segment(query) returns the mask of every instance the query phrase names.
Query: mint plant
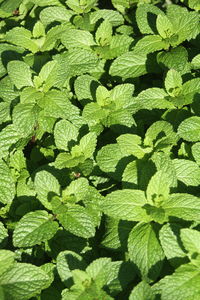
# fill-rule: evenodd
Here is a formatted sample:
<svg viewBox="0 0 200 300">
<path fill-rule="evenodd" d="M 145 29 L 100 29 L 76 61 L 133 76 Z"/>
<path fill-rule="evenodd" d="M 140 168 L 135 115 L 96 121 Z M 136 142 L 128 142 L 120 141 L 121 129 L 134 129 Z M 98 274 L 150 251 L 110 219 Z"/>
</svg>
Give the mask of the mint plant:
<svg viewBox="0 0 200 300">
<path fill-rule="evenodd" d="M 112 0 L 108 1 L 82 0 L 0 0 L 0 209 L 0 300 L 7 300 L 127 300 L 170 300 L 175 298 L 183 300 L 199 300 L 200 288 L 200 192 L 200 51 L 200 0 Z"/>
</svg>

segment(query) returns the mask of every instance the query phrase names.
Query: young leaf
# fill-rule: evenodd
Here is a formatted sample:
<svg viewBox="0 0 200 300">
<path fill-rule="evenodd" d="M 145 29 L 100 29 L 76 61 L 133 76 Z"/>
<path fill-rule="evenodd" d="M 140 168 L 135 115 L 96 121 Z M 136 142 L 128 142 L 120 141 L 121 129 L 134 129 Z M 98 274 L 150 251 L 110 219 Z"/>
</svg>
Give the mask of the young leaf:
<svg viewBox="0 0 200 300">
<path fill-rule="evenodd" d="M 170 38 L 173 34 L 175 32 L 172 24 L 168 18 L 166 17 L 168 16 L 164 16 L 160 14 L 160 16 L 159 14 L 156 20 L 156 25 L 158 32 L 163 39 Z"/>
</svg>

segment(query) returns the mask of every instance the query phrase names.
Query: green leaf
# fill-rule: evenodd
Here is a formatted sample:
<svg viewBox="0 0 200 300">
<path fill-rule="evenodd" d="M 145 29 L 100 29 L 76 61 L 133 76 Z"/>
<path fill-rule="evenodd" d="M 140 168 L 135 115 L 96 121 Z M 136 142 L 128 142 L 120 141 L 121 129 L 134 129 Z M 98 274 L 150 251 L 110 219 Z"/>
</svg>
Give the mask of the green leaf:
<svg viewBox="0 0 200 300">
<path fill-rule="evenodd" d="M 39 38 L 43 36 L 45 36 L 45 29 L 43 24 L 39 21 L 37 21 L 34 26 L 33 28 L 33 32 L 32 33 L 34 38 Z"/>
<path fill-rule="evenodd" d="M 111 23 L 107 20 L 104 20 L 100 25 L 97 30 L 95 36 L 96 42 L 103 47 L 110 44 L 112 37 L 113 32 Z"/>
<path fill-rule="evenodd" d="M 189 194 L 183 193 L 174 193 L 176 194 L 171 194 L 168 198 L 168 199 L 163 202 L 162 207 L 165 211 L 166 214 L 169 218 L 174 217 L 179 219 L 183 219 L 187 221 L 195 221 L 199 222 L 200 218 L 200 210 L 198 206 L 197 205 L 198 201 L 199 198 Z"/>
<path fill-rule="evenodd" d="M 57 76 L 57 70 L 58 66 L 56 61 L 49 61 L 51 62 L 47 62 L 42 68 L 40 72 L 38 77 L 35 78 L 39 78 L 42 82 L 42 88 L 43 92 L 48 92 L 49 89 L 53 86 L 54 86 L 54 81 L 56 80 Z M 38 86 L 39 89 L 41 89 L 41 86 Z"/>
<path fill-rule="evenodd" d="M 62 22 L 66 22 L 70 21 L 71 17 L 75 14 L 71 11 L 66 9 L 65 7 L 54 6 L 52 7 L 47 7 L 42 10 L 39 17 L 40 17 L 41 22 L 46 26 L 49 24 L 55 22 L 53 21 Z"/>
<path fill-rule="evenodd" d="M 154 300 L 155 298 L 152 291 L 150 286 L 149 285 L 149 284 L 144 281 L 142 281 L 135 287 L 134 287 L 129 297 L 129 300 L 146 300 L 146 299 L 150 300 Z"/>
<path fill-rule="evenodd" d="M 199 142 L 194 144 L 193 143 L 191 150 L 192 150 L 192 154 L 194 158 L 198 165 L 200 164 L 200 144 Z"/>
<path fill-rule="evenodd" d="M 12 0 L 6 0 L 5 2 L 4 0 L 0 7 L 0 9 L 2 9 L 4 11 L 12 13 L 14 10 L 18 8 L 22 1 L 23 0 L 17 0 L 13 2 Z M 0 2 L 2 2 L 1 0 Z"/>
<path fill-rule="evenodd" d="M 33 53 L 35 53 L 38 51 L 38 47 L 35 41 L 31 39 L 32 37 L 32 35 L 30 31 L 22 27 L 14 27 L 14 28 L 7 32 L 6 36 L 5 38 L 7 42 L 11 43 L 29 50 Z"/>
<path fill-rule="evenodd" d="M 175 159 L 172 161 L 175 168 L 176 172 L 177 179 L 184 183 L 184 184 L 194 186 L 198 186 L 200 183 L 200 167 L 194 162 L 189 160 L 181 159 Z"/>
<path fill-rule="evenodd" d="M 194 116 L 189 118 L 188 118 L 183 121 L 178 128 L 178 133 L 183 139 L 187 141 L 194 142 L 200 141 L 200 117 L 196 116 Z"/>
<path fill-rule="evenodd" d="M 33 103 L 22 104 L 20 103 L 14 107 L 12 118 L 13 116 L 13 124 L 20 134 L 20 135 L 25 136 L 25 137 L 30 135 L 34 132 L 35 128 L 36 125 L 37 127 L 37 120 L 39 109 L 39 107 Z"/>
<path fill-rule="evenodd" d="M 200 276 L 199 267 L 197 267 L 191 264 L 185 264 L 176 269 L 175 272 L 171 275 L 169 275 L 163 278 L 159 283 L 161 287 L 161 296 L 163 300 L 172 300 L 175 298 L 183 300 L 191 299 L 198 300 L 199 295 L 200 291 Z"/>
<path fill-rule="evenodd" d="M 58 229 L 58 223 L 54 222 L 53 220 L 53 216 L 48 214 L 46 211 L 38 210 L 37 211 L 31 212 L 23 216 L 17 224 L 14 231 L 13 236 L 13 242 L 15 247 L 30 247 L 41 243 L 47 241 L 52 238 L 57 231 Z"/>
<path fill-rule="evenodd" d="M 94 95 L 96 94 L 96 90 L 97 88 L 100 84 L 95 78 L 89 75 L 82 75 L 77 78 L 74 85 L 76 95 L 79 101 L 86 100 L 90 101 L 94 101 Z"/>
<path fill-rule="evenodd" d="M 70 284 L 72 280 L 72 276 L 73 276 L 71 271 L 75 269 L 83 269 L 85 266 L 85 264 L 82 257 L 76 253 L 75 252 L 66 250 L 67 251 L 61 251 L 57 257 L 56 261 L 56 265 L 58 273 L 61 279 L 65 284 L 66 286 L 70 286 Z"/>
<path fill-rule="evenodd" d="M 163 90 L 165 89 L 155 88 L 149 88 L 147 89 L 142 91 L 136 98 L 139 109 L 146 109 L 150 110 L 155 109 L 161 109 L 172 108 L 175 106 L 167 100 L 167 93 Z"/>
<path fill-rule="evenodd" d="M 33 86 L 32 78 L 31 78 L 32 76 L 30 68 L 27 64 L 21 61 L 12 61 L 8 63 L 8 74 L 11 80 L 19 90 L 20 89 L 23 87 L 28 86 Z"/>
<path fill-rule="evenodd" d="M 173 48 L 167 51 L 160 51 L 157 55 L 157 61 L 160 66 L 161 67 L 165 70 L 168 71 L 168 69 L 173 69 L 179 72 L 181 73 L 179 74 L 184 74 L 190 71 L 190 65 L 188 61 L 188 54 L 187 49 L 182 46 L 178 46 L 180 47 Z"/>
<path fill-rule="evenodd" d="M 98 164 L 102 171 L 107 172 L 115 172 L 116 168 L 117 165 L 119 161 L 123 156 L 118 145 L 116 144 L 110 144 L 101 148 L 98 152 L 96 159 Z"/>
<path fill-rule="evenodd" d="M 47 288 L 49 283 L 49 276 L 40 268 L 30 264 L 22 263 L 17 263 L 10 270 L 6 272 L 3 277 L 0 278 L 0 285 L 3 289 L 6 298 L 14 300 L 27 300 L 41 292 L 41 290 Z"/>
<path fill-rule="evenodd" d="M 164 258 L 164 254 L 156 235 L 156 227 L 150 224 L 139 223 L 134 227 L 130 233 L 128 241 L 128 250 L 130 259 L 135 263 L 143 279 L 148 280 L 155 280 L 159 276 L 162 266 L 162 262 Z"/>
<path fill-rule="evenodd" d="M 188 251 L 191 256 L 194 254 L 195 255 L 200 254 L 200 232 L 197 230 L 192 229 L 188 228 L 182 228 L 180 232 L 181 241 L 182 241 L 184 248 Z"/>
<path fill-rule="evenodd" d="M 106 9 L 102 9 L 91 13 L 90 18 L 91 24 L 95 24 L 98 20 L 102 19 L 106 20 L 110 22 L 112 26 L 118 26 L 124 23 L 124 20 L 121 14 L 118 12 L 114 10 Z"/>
<path fill-rule="evenodd" d="M 7 165 L 3 160 L 0 160 L 0 176 L 1 180 L 0 191 L 0 201 L 2 204 L 6 204 L 10 205 L 11 204 L 13 199 L 14 199 L 15 193 L 15 184 L 14 179 L 12 176 L 10 168 Z"/>
<path fill-rule="evenodd" d="M 62 120 L 58 122 L 57 122 L 54 129 L 54 133 L 55 143 L 58 149 L 66 150 L 66 152 L 69 148 L 69 145 L 77 140 L 79 133 L 78 128 L 75 126 L 70 122 L 66 120 Z"/>
<path fill-rule="evenodd" d="M 81 138 L 79 146 L 81 151 L 84 155 L 85 159 L 90 158 L 91 158 L 95 150 L 97 142 L 97 138 L 96 134 L 91 132 L 92 133 L 89 133 L 83 137 Z"/>
<path fill-rule="evenodd" d="M 133 51 L 131 51 L 126 53 L 115 59 L 110 68 L 109 72 L 111 76 L 119 76 L 125 78 L 133 78 L 146 74 L 146 59 L 147 59 L 145 54 L 138 54 Z"/>
<path fill-rule="evenodd" d="M 159 237 L 163 251 L 164 251 L 165 255 L 171 264 L 175 267 L 179 266 L 180 264 L 186 256 L 186 254 L 182 245 L 180 238 L 180 234 L 181 226 L 177 224 L 173 223 L 169 223 L 164 225 L 161 229 L 159 233 Z"/>
<path fill-rule="evenodd" d="M 126 249 L 128 236 L 133 226 L 133 222 L 119 220 L 114 218 L 110 218 L 108 217 L 106 218 L 105 227 L 105 233 L 103 239 L 101 243 L 102 246 L 107 248 L 117 250 Z"/>
<path fill-rule="evenodd" d="M 11 146 L 13 145 L 22 137 L 17 130 L 12 124 L 11 124 L 3 128 L 3 129 L 0 133 L 0 158 L 4 158 L 4 157 L 8 156 L 8 152 Z"/>
<path fill-rule="evenodd" d="M 86 13 L 90 11 L 91 9 L 92 8 L 96 6 L 97 2 L 97 0 L 84 0 L 80 2 L 79 0 L 67 0 L 66 2 L 68 6 L 72 9 L 77 13 Z"/>
<path fill-rule="evenodd" d="M 0 250 L 0 277 L 4 276 L 4 273 L 7 271 L 14 265 L 15 253 L 10 251 L 11 250 Z"/>
<path fill-rule="evenodd" d="M 147 203 L 144 192 L 139 190 L 135 190 L 123 189 L 125 190 L 121 190 L 115 191 L 107 195 L 104 201 L 102 202 L 101 207 L 105 214 L 106 214 L 111 217 L 113 217 L 119 219 L 130 221 L 142 221 L 146 220 L 147 221 L 151 219 L 147 216 L 145 209 L 142 207 Z"/>
<path fill-rule="evenodd" d="M 95 45 L 96 44 L 92 35 L 89 31 L 74 29 L 68 29 L 62 34 L 61 41 L 63 44 L 67 49 L 74 48 L 78 48 L 87 49 L 91 46 Z"/>
<path fill-rule="evenodd" d="M 154 176 L 152 176 L 148 185 L 146 193 L 147 195 L 147 201 L 156 205 L 156 206 L 160 206 L 160 205 L 164 200 L 168 198 L 169 194 L 169 185 L 168 178 L 167 174 L 160 170 L 161 171 L 157 171 Z"/>
<path fill-rule="evenodd" d="M 69 51 L 59 55 L 56 59 L 58 62 L 58 77 L 55 83 L 57 85 L 62 86 L 65 82 L 68 77 L 76 76 L 77 75 L 81 75 L 88 72 L 92 72 L 94 69 L 98 64 L 98 59 L 97 57 L 92 50 L 88 50 L 79 48 L 80 49 L 70 49 Z"/>
<path fill-rule="evenodd" d="M 77 236 L 85 238 L 89 238 L 94 236 L 95 234 L 95 226 L 92 218 L 85 208 L 79 205 L 74 205 L 68 207 L 67 211 L 62 213 L 57 216 L 58 219 L 65 229 Z"/>
<path fill-rule="evenodd" d="M 140 136 L 132 134 L 122 134 L 124 135 L 120 135 L 117 139 L 117 143 L 119 144 L 121 152 L 125 155 L 130 156 L 128 155 L 133 155 L 138 158 L 143 158 L 145 154 L 150 152 L 152 149 L 148 147 L 149 148 L 142 148 L 141 143 L 142 145 L 142 141 Z"/>
<path fill-rule="evenodd" d="M 163 39 L 170 38 L 173 34 L 175 32 L 172 24 L 169 19 L 165 16 L 160 14 L 160 16 L 159 14 L 156 20 L 156 25 L 158 32 Z"/>
<path fill-rule="evenodd" d="M 79 116 L 79 109 L 70 102 L 67 95 L 63 92 L 57 90 L 53 90 L 46 93 L 46 94 L 39 104 L 43 109 L 44 107 L 44 112 L 45 116 L 49 116 L 49 117 L 66 119 L 74 123 L 75 126 L 76 122 L 76 119 L 78 122 Z"/>
<path fill-rule="evenodd" d="M 154 25 L 155 17 L 159 15 L 164 15 L 163 11 L 158 8 L 158 7 L 151 4 L 142 4 L 137 7 L 136 14 L 136 18 L 137 24 L 141 33 L 144 34 L 153 34 L 155 33 L 153 29 L 152 28 L 153 26 L 151 25 Z"/>
<path fill-rule="evenodd" d="M 3 248 L 7 242 L 8 234 L 8 232 L 6 228 L 5 228 L 3 223 L 1 221 L 0 223 L 0 248 Z"/>
<path fill-rule="evenodd" d="M 172 70 L 169 70 L 166 76 L 165 81 L 165 87 L 169 95 L 173 97 L 178 96 L 180 94 L 182 86 L 182 78 L 180 74 L 176 70 L 170 69 Z"/>
<path fill-rule="evenodd" d="M 59 0 L 31 0 L 34 4 L 42 7 L 43 6 L 51 6 L 49 5 L 61 6 L 61 2 L 60 4 Z"/>
<path fill-rule="evenodd" d="M 171 146 L 169 145 L 175 145 L 177 141 L 177 136 L 173 129 L 172 125 L 169 123 L 165 121 L 159 121 L 155 122 L 150 126 L 146 132 L 144 141 L 144 145 L 157 147 L 158 149 L 160 148 L 161 149 L 166 148 Z"/>
<path fill-rule="evenodd" d="M 175 33 L 178 37 L 178 39 L 175 43 L 175 46 L 181 43 L 185 40 L 189 40 L 196 37 L 199 32 L 198 28 L 199 20 L 199 16 L 197 12 L 189 12 L 186 8 L 176 5 L 172 5 L 167 7 L 167 16 L 173 25 L 174 30 L 175 28 Z"/>
<path fill-rule="evenodd" d="M 46 208 L 51 210 L 52 207 L 50 202 L 53 195 L 57 194 L 58 196 L 60 193 L 60 186 L 57 179 L 50 173 L 47 171 L 43 170 L 36 173 L 34 182 L 36 193 L 37 191 L 37 196 L 40 201 L 44 206 Z"/>
<path fill-rule="evenodd" d="M 139 54 L 140 53 L 146 54 L 150 53 L 163 49 L 168 49 L 169 45 L 166 41 L 165 41 L 158 35 L 147 35 L 149 36 L 144 36 L 143 38 L 139 40 L 134 48 L 134 52 Z"/>
<path fill-rule="evenodd" d="M 191 64 L 193 69 L 199 69 L 200 67 L 200 54 L 198 54 L 192 59 Z"/>
</svg>

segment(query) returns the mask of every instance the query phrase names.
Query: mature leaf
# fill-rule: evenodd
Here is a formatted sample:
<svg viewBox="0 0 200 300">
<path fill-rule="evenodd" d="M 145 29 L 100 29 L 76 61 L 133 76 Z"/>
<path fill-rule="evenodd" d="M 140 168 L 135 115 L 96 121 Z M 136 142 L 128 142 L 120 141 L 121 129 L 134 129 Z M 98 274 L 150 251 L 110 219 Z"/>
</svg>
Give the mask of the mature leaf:
<svg viewBox="0 0 200 300">
<path fill-rule="evenodd" d="M 156 29 L 156 19 L 157 15 L 164 15 L 164 13 L 157 7 L 151 4 L 145 4 L 138 6 L 138 7 L 136 11 L 136 18 L 137 24 L 142 34 L 154 34 Z"/>
<path fill-rule="evenodd" d="M 181 240 L 183 244 L 184 247 L 189 254 L 192 255 L 200 254 L 200 232 L 196 230 L 188 228 L 184 228 L 180 230 L 180 234 Z"/>
<path fill-rule="evenodd" d="M 5 36 L 6 41 L 11 43 L 29 50 L 33 53 L 35 53 L 38 51 L 38 47 L 34 40 L 30 39 L 32 38 L 32 35 L 30 31 L 22 27 L 14 27 L 14 28 L 7 32 L 6 37 Z"/>
<path fill-rule="evenodd" d="M 116 144 L 109 144 L 100 149 L 98 153 L 96 158 L 97 160 L 97 162 L 102 171 L 107 172 L 114 172 L 116 169 L 118 163 L 123 156 L 118 145 Z"/>
<path fill-rule="evenodd" d="M 63 22 L 67 22 L 70 20 L 74 13 L 72 11 L 68 10 L 63 7 L 55 6 L 51 7 L 47 7 L 42 10 L 40 14 L 40 19 L 42 23 L 46 26 L 49 24 L 55 22 L 53 21 Z"/>
<path fill-rule="evenodd" d="M 75 126 L 70 122 L 66 120 L 62 120 L 57 123 L 54 129 L 54 133 L 55 143 L 58 148 L 59 149 L 68 150 L 70 143 L 76 142 L 79 134 L 78 128 Z"/>
<path fill-rule="evenodd" d="M 200 182 L 200 167 L 194 162 L 189 160 L 181 159 L 175 159 L 172 161 L 175 168 L 176 172 L 177 179 L 181 181 L 187 185 L 196 186 L 198 186 Z"/>
<path fill-rule="evenodd" d="M 169 223 L 164 225 L 161 229 L 159 233 L 159 237 L 163 251 L 164 251 L 165 255 L 171 264 L 176 267 L 180 265 L 181 259 L 182 259 L 187 256 L 186 255 L 182 244 L 180 238 L 180 234 L 181 226 L 177 224 L 173 223 Z"/>
<path fill-rule="evenodd" d="M 145 54 L 151 53 L 159 50 L 164 49 L 169 47 L 168 43 L 163 40 L 159 35 L 148 35 L 139 40 L 135 47 L 134 48 L 134 52 L 137 53 L 141 53 L 141 51 Z"/>
<path fill-rule="evenodd" d="M 112 26 L 118 26 L 122 24 L 123 24 L 124 21 L 122 16 L 119 12 L 111 10 L 103 9 L 99 10 L 98 10 L 92 13 L 91 14 L 91 18 L 90 20 L 92 24 L 96 23 L 98 20 L 103 18 L 103 19 L 108 21 L 110 22 Z"/>
<path fill-rule="evenodd" d="M 15 184 L 14 179 L 12 176 L 11 171 L 7 165 L 2 159 L 0 162 L 0 176 L 1 180 L 0 191 L 0 201 L 2 204 L 6 204 L 10 205 L 15 195 Z"/>
<path fill-rule="evenodd" d="M 31 77 L 31 71 L 29 66 L 25 63 L 21 61 L 12 61 L 8 63 L 8 74 L 11 80 L 15 85 L 18 89 L 19 89 L 26 86 L 33 86 L 33 83 Z"/>
<path fill-rule="evenodd" d="M 7 271 L 13 266 L 15 261 L 14 260 L 15 256 L 14 252 L 12 252 L 9 250 L 0 250 L 0 277 L 2 277 L 6 271 Z"/>
<path fill-rule="evenodd" d="M 140 76 L 146 74 L 146 59 L 147 59 L 145 54 L 138 54 L 133 51 L 129 52 L 128 52 L 117 58 L 115 60 L 112 64 L 109 72 L 111 76 L 119 76 L 125 78 L 132 78 Z"/>
<path fill-rule="evenodd" d="M 189 118 L 188 118 L 181 123 L 178 129 L 178 133 L 181 137 L 187 141 L 195 142 L 200 141 L 200 119 L 198 116 L 194 116 Z"/>
<path fill-rule="evenodd" d="M 46 211 L 39 210 L 37 211 L 31 212 L 23 216 L 21 220 L 18 222 L 13 234 L 13 242 L 15 247 L 30 247 L 39 244 L 48 240 L 52 238 L 57 231 L 58 229 L 58 223 L 54 222 L 53 220 L 53 216 L 48 214 Z"/>
<path fill-rule="evenodd" d="M 134 287 L 129 297 L 129 300 L 146 300 L 146 299 L 150 300 L 154 300 L 154 296 L 150 286 L 145 281 L 141 281 L 136 287 Z"/>
<path fill-rule="evenodd" d="M 58 214 L 58 219 L 65 229 L 77 236 L 85 238 L 89 238 L 94 236 L 95 234 L 95 226 L 93 222 L 93 220 L 91 216 L 86 209 L 81 206 L 77 205 L 73 205 L 75 206 L 70 206 L 65 213 Z"/>
<path fill-rule="evenodd" d="M 185 264 L 179 267 L 171 276 L 167 276 L 162 279 L 159 283 L 161 287 L 161 296 L 163 300 L 172 300 L 175 298 L 184 300 L 189 299 L 199 300 L 198 299 L 200 291 L 199 285 L 200 287 L 200 277 L 199 268 L 194 265 L 190 263 L 189 264 Z"/>
<path fill-rule="evenodd" d="M 163 202 L 162 207 L 165 211 L 165 212 L 169 219 L 173 219 L 172 217 L 183 219 L 187 221 L 195 221 L 199 222 L 200 218 L 200 210 L 198 205 L 197 205 L 199 201 L 199 198 L 189 194 L 181 193 L 174 193 L 176 194 L 171 194 L 168 198 L 168 199 Z"/>
<path fill-rule="evenodd" d="M 173 108 L 175 106 L 167 100 L 167 94 L 163 89 L 157 88 L 150 88 L 145 90 L 144 90 L 137 96 L 136 100 L 139 107 L 139 109 L 146 109 L 150 110 L 158 108 L 157 109 Z"/>
<path fill-rule="evenodd" d="M 162 262 L 164 258 L 164 254 L 162 249 L 157 238 L 155 229 L 157 228 L 151 224 L 139 223 L 134 227 L 130 233 L 128 241 L 128 248 L 130 259 L 135 263 L 138 268 L 141 277 L 147 280 L 155 280 L 159 276 L 162 266 Z"/>
<path fill-rule="evenodd" d="M 37 196 L 40 201 L 44 206 L 45 208 L 50 209 L 52 208 L 51 203 L 50 204 L 51 198 L 55 195 L 59 195 L 60 191 L 60 187 L 58 181 L 52 174 L 47 171 L 43 170 L 36 173 L 34 182 L 36 193 L 37 191 Z"/>
<path fill-rule="evenodd" d="M 139 221 L 150 220 L 150 219 L 147 215 L 145 209 L 142 207 L 146 204 L 146 200 L 144 192 L 139 190 L 135 190 L 123 189 L 125 190 L 121 190 L 115 191 L 107 195 L 104 201 L 102 202 L 101 207 L 105 214 L 106 214 L 111 217 L 113 217 L 119 219 L 130 221 Z"/>
<path fill-rule="evenodd" d="M 91 33 L 87 31 L 75 29 L 68 29 L 62 34 L 61 41 L 63 44 L 67 49 L 74 48 L 78 48 L 87 49 L 91 46 L 95 45 L 95 42 L 93 37 Z"/>
<path fill-rule="evenodd" d="M 0 249 L 4 247 L 7 242 L 8 235 L 8 231 L 7 230 L 4 226 L 2 222 L 0 222 Z"/>
<path fill-rule="evenodd" d="M 56 260 L 56 264 L 58 272 L 59 275 L 61 279 L 66 285 L 67 286 L 69 286 L 71 282 L 73 276 L 71 271 L 75 269 L 80 269 L 84 268 L 85 264 L 82 257 L 76 253 L 75 252 L 66 250 L 67 251 L 64 251 L 60 252 Z"/>
<path fill-rule="evenodd" d="M 41 292 L 41 290 L 47 288 L 49 284 L 49 276 L 40 268 L 30 264 L 22 263 L 18 263 L 0 278 L 0 284 L 4 292 L 7 299 L 16 300 L 27 300 Z"/>
</svg>

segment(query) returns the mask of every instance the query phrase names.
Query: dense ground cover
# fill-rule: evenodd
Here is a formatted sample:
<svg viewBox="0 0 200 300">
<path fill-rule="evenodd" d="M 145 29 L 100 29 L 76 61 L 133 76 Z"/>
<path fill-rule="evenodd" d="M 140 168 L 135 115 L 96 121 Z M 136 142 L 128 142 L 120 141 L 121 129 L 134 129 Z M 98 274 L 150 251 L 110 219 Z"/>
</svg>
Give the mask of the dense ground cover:
<svg viewBox="0 0 200 300">
<path fill-rule="evenodd" d="M 90 0 L 0 0 L 0 300 L 108 300 L 112 299 L 125 300 L 200 300 L 200 67 L 200 0 L 171 1 L 129 0 L 98 1 Z"/>
</svg>

